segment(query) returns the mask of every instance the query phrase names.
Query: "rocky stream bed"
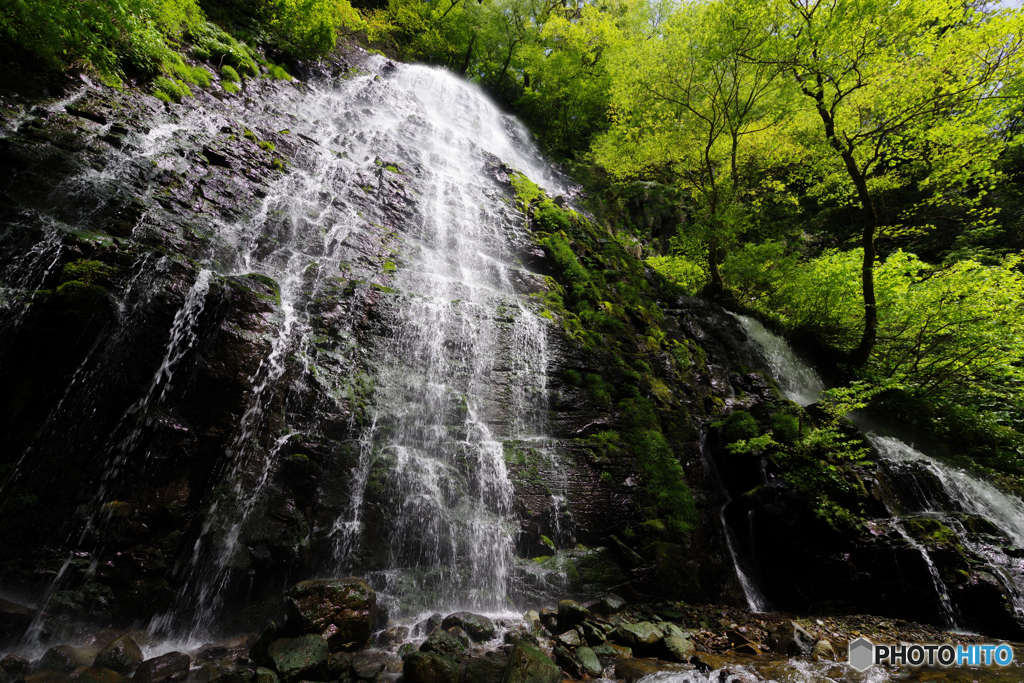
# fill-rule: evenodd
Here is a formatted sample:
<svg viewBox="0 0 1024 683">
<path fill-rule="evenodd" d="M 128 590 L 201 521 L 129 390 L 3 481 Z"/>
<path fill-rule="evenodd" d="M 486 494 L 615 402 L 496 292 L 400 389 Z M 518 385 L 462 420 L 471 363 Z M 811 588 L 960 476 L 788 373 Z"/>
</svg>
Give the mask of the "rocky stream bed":
<svg viewBox="0 0 1024 683">
<path fill-rule="evenodd" d="M 711 605 L 692 606 L 685 603 L 631 604 L 611 593 L 585 604 L 566 599 L 549 609 L 490 617 L 469 612 L 435 613 L 390 622 L 378 608 L 375 592 L 361 579 L 302 581 L 286 593 L 282 613 L 261 632 L 204 643 L 183 644 L 156 640 L 148 632 L 107 630 L 73 634 L 67 624 L 49 623 L 50 639 L 68 638 L 67 643 L 47 648 L 23 646 L 0 659 L 2 683 L 124 683 L 129 680 L 145 683 L 556 683 L 563 680 L 656 681 L 731 683 L 857 681 L 1017 681 L 1024 675 L 1023 666 L 938 668 L 880 667 L 861 674 L 846 663 L 848 641 L 864 636 L 876 643 L 989 643 L 983 636 L 943 631 L 932 626 L 879 617 L 805 618 Z M 11 605 L 7 606 L 5 627 L 14 628 Z M 1016 658 L 1024 652 L 1015 644 Z"/>
</svg>

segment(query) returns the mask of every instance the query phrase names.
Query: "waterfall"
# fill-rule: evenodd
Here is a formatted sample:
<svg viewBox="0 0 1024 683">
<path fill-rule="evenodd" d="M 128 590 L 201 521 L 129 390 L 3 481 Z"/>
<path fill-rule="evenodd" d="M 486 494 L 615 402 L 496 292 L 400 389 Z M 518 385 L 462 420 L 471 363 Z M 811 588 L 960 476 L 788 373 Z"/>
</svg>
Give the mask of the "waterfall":
<svg viewBox="0 0 1024 683">
<path fill-rule="evenodd" d="M 102 369 L 129 355 L 130 333 L 159 292 L 146 281 L 171 272 L 197 272 L 178 281 L 178 306 L 144 388 L 130 398 L 105 441 L 95 445 L 101 472 L 87 498 L 93 511 L 85 531 L 108 525 L 134 475 L 153 458 L 167 458 L 152 430 L 164 415 L 193 400 L 197 353 L 218 314 L 213 304 L 225 289 L 251 290 L 264 308 L 231 334 L 250 334 L 263 355 L 244 379 L 248 390 L 218 453 L 210 453 L 215 484 L 192 495 L 204 521 L 173 570 L 182 586 L 169 609 L 153 618 L 150 630 L 196 639 L 216 626 L 232 591 L 244 591 L 272 512 L 289 527 L 306 574 L 368 576 L 393 616 L 429 609 L 508 610 L 513 557 L 512 485 L 506 468 L 504 442 L 514 440 L 546 445 L 548 328 L 529 295 L 543 287 L 543 280 L 521 266 L 517 250 L 530 239 L 507 185 L 494 178 L 515 168 L 554 195 L 567 192 L 519 122 L 501 112 L 478 88 L 445 71 L 370 58 L 338 82 L 281 86 L 276 98 L 233 97 L 201 107 L 167 107 L 101 170 L 88 168 L 62 182 L 70 209 L 5 280 L 13 288 L 0 291 L 0 309 L 23 313 L 12 301 L 41 285 L 60 262 L 63 234 L 91 220 L 92 202 L 127 187 L 156 206 L 167 197 L 153 196 L 146 179 L 181 172 L 183 157 L 211 159 L 198 202 L 221 202 L 197 247 L 189 246 L 187 268 L 168 257 L 150 258 L 136 267 L 138 282 L 119 292 L 120 332 L 92 351 L 49 420 L 85 411 L 111 377 Z M 296 522 L 298 502 L 274 499 L 277 475 L 306 458 L 302 439 L 318 433 L 320 415 L 343 416 L 348 431 L 316 465 L 332 471 L 339 489 L 315 523 Z M 259 193 L 240 193 L 220 151 L 258 136 L 303 149 L 292 166 L 268 174 Z M 26 452 L 59 451 L 72 435 L 43 432 Z M 80 528 L 68 543 L 79 556 L 103 552 Z M 306 413 L 294 407 L 309 399 L 314 385 L 318 402 Z M 13 313 L 1 320 L 3 333 L 20 324 Z M 63 569 L 49 592 L 65 589 Z"/>
<path fill-rule="evenodd" d="M 998 577 L 1011 600 L 1019 623 L 1024 623 L 1024 560 L 1007 553 L 1003 545 L 965 527 L 964 515 L 984 520 L 997 534 L 1017 548 L 1024 546 L 1024 502 L 1003 492 L 968 472 L 931 457 L 895 437 L 868 432 L 866 436 L 878 453 L 880 469 L 891 486 L 899 486 L 901 495 L 887 494 L 883 501 L 891 517 L 891 525 L 908 544 L 920 552 L 932 579 L 941 612 L 950 628 L 957 628 L 957 608 L 926 547 L 906 532 L 903 520 L 915 515 L 936 519 L 954 530 L 959 540 L 974 555 L 984 559 L 989 567 Z M 819 399 L 825 385 L 815 371 L 797 356 L 783 339 L 769 332 L 758 321 L 742 316 L 735 316 L 759 348 L 767 366 L 785 397 L 805 406 Z M 924 480 L 934 481 L 938 487 L 931 488 L 922 484 Z"/>
</svg>

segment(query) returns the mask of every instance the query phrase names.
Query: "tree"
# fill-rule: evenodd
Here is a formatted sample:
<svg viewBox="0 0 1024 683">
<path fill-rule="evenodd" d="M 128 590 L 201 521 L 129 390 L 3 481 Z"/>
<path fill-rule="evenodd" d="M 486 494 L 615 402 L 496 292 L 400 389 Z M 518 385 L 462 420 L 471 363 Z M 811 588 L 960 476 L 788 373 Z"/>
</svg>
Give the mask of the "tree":
<svg viewBox="0 0 1024 683">
<path fill-rule="evenodd" d="M 743 222 L 742 196 L 757 180 L 744 177 L 743 165 L 768 151 L 766 132 L 778 125 L 782 118 L 780 68 L 775 64 L 744 59 L 745 54 L 758 50 L 765 37 L 756 31 L 736 24 L 721 3 L 683 5 L 642 44 L 621 51 L 613 64 L 612 127 L 594 148 L 599 162 L 618 178 L 666 177 L 695 196 L 697 213 L 694 221 L 708 245 L 708 261 L 711 291 L 720 295 L 725 289 L 719 266 L 720 252 Z"/>
<path fill-rule="evenodd" d="M 840 161 L 861 210 L 862 284 L 864 328 L 858 345 L 847 355 L 851 364 L 864 365 L 877 340 L 878 315 L 874 284 L 875 236 L 879 225 L 875 202 L 876 188 L 886 183 L 898 183 L 899 168 L 915 162 L 923 163 L 957 189 L 990 175 L 995 153 L 962 154 L 969 144 L 991 139 L 990 129 L 1001 106 L 1002 84 L 1019 69 L 1024 43 L 1020 12 L 976 9 L 957 0 L 779 0 L 753 5 L 747 0 L 726 0 L 737 24 L 768 38 L 744 51 L 742 56 L 752 64 L 772 65 L 784 70 L 819 120 L 821 135 L 830 154 L 819 162 Z"/>
</svg>

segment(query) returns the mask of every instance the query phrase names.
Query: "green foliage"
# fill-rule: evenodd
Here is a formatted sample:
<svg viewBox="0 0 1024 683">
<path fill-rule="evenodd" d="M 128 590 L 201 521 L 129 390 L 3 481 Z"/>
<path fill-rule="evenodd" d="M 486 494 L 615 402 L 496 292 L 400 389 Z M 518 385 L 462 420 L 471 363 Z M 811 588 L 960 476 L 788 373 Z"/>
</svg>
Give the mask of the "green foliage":
<svg viewBox="0 0 1024 683">
<path fill-rule="evenodd" d="M 116 272 L 115 268 L 96 260 L 86 259 L 80 259 L 64 265 L 62 272 L 64 282 L 73 281 L 79 281 L 87 285 L 108 285 L 110 279 Z"/>
<path fill-rule="evenodd" d="M 268 141 L 261 141 L 257 144 L 260 148 L 266 151 L 274 151 L 276 148 L 272 142 Z"/>
<path fill-rule="evenodd" d="M 784 443 L 790 443 L 795 441 L 801 436 L 801 428 L 800 419 L 796 416 L 791 414 L 780 412 L 770 415 L 770 420 L 773 436 L 777 441 Z"/>
<path fill-rule="evenodd" d="M 153 76 L 173 52 L 169 44 L 202 23 L 202 14 L 195 0 L 99 0 L 92 2 L 71 3 L 58 0 L 10 1 L 0 12 L 0 34 L 5 37 L 3 50 L 10 59 L 29 54 L 45 68 L 61 70 L 74 66 L 94 68 L 108 83 L 119 84 L 126 73 Z"/>
<path fill-rule="evenodd" d="M 223 65 L 220 71 L 222 80 L 231 83 L 236 83 L 241 80 L 238 73 L 231 65 Z"/>
<path fill-rule="evenodd" d="M 751 439 L 759 435 L 761 430 L 759 425 L 756 419 L 746 411 L 738 410 L 730 414 L 723 424 L 722 431 L 723 437 L 726 443 L 730 443 L 738 441 Z"/>
<path fill-rule="evenodd" d="M 224 91 L 229 92 L 227 93 L 237 94 L 241 89 L 238 84 L 230 82 L 222 82 L 221 84 Z"/>
<path fill-rule="evenodd" d="M 268 68 L 267 73 L 267 77 L 276 80 L 281 80 L 290 81 L 294 79 L 292 77 L 283 66 L 271 64 Z"/>
<path fill-rule="evenodd" d="M 192 97 L 192 92 L 184 82 L 163 77 L 157 77 L 153 83 L 153 92 L 154 96 L 167 102 L 172 102 L 179 103 L 186 97 Z"/>
</svg>

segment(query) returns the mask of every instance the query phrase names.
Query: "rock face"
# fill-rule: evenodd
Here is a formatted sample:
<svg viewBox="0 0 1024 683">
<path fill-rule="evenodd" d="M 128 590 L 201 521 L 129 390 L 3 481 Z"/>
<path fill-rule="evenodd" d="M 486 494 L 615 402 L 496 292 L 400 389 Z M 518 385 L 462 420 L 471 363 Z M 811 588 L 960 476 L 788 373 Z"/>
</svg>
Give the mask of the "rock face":
<svg viewBox="0 0 1024 683">
<path fill-rule="evenodd" d="M 351 578 L 342 580 L 314 580 L 299 582 L 288 591 L 287 602 L 290 623 L 305 633 L 326 634 L 332 649 L 360 649 L 366 646 L 376 625 L 377 617 L 376 592 L 362 579 Z"/>
</svg>

